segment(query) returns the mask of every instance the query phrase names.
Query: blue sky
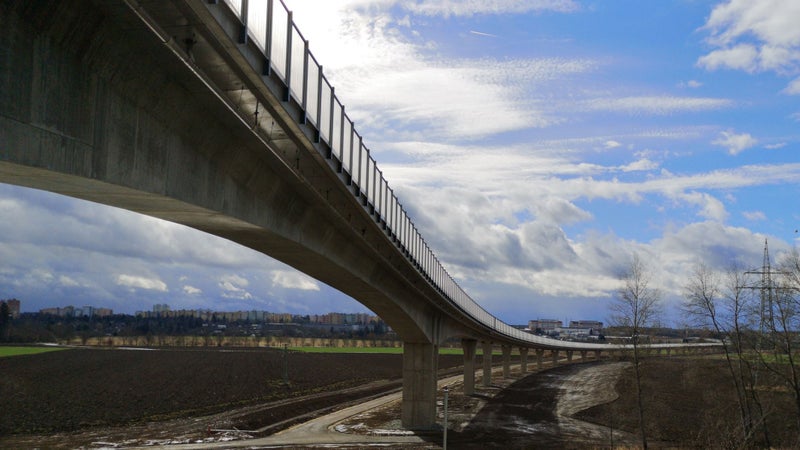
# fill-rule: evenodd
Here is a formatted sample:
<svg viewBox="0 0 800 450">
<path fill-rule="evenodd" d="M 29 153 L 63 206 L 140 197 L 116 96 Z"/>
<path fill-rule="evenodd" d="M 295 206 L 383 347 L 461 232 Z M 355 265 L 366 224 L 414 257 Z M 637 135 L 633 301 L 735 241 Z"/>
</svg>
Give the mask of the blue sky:
<svg viewBox="0 0 800 450">
<path fill-rule="evenodd" d="M 609 302 L 619 284 L 617 277 L 635 252 L 645 257 L 667 302 L 666 324 L 679 325 L 677 308 L 685 275 L 701 260 L 720 270 L 735 259 L 747 266 L 759 266 L 765 237 L 775 258 L 797 244 L 800 179 L 800 1 L 726 1 L 676 0 L 650 1 L 497 0 L 450 1 L 343 0 L 337 1 L 285 0 L 299 26 L 392 187 L 445 267 L 481 305 L 510 324 L 537 318 L 606 320 Z M 8 185 L 0 185 L 0 215 L 16 218 L 0 225 L 0 297 L 18 297 L 27 311 L 60 304 L 107 306 L 126 313 L 168 302 L 173 308 L 258 309 L 306 314 L 365 310 L 359 303 L 262 255 L 193 230 L 127 212 Z"/>
</svg>

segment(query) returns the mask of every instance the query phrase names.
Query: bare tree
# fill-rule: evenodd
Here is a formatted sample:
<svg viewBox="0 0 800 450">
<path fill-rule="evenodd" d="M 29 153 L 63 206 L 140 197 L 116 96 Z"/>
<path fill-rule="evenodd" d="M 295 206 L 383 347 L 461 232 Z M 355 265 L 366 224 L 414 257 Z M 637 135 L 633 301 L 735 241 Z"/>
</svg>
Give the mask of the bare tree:
<svg viewBox="0 0 800 450">
<path fill-rule="evenodd" d="M 616 325 L 630 330 L 633 354 L 633 360 L 641 436 L 643 448 L 647 449 L 647 440 L 645 426 L 645 415 L 641 382 L 640 351 L 643 330 L 658 321 L 661 311 L 661 294 L 659 290 L 651 286 L 651 272 L 638 255 L 634 254 L 630 265 L 621 276 L 622 286 L 611 304 L 611 321 Z"/>
<path fill-rule="evenodd" d="M 754 369 L 744 354 L 745 350 L 743 322 L 746 318 L 748 308 L 747 297 L 743 296 L 743 270 L 734 264 L 723 277 L 702 263 L 697 265 L 689 277 L 684 287 L 685 302 L 683 306 L 684 313 L 693 325 L 711 328 L 721 337 L 728 370 L 736 393 L 741 423 L 741 433 L 737 439 L 746 446 L 751 439 L 755 424 L 760 423 L 764 425 L 761 404 L 754 385 L 755 380 Z M 767 443 L 769 442 L 768 434 L 764 427 L 764 436 Z"/>
<path fill-rule="evenodd" d="M 798 436 L 800 438 L 800 347 L 797 341 L 797 334 L 800 329 L 800 300 L 797 295 L 800 291 L 800 253 L 795 249 L 783 258 L 779 265 L 780 281 L 768 287 L 770 318 L 767 322 L 766 331 L 762 337 L 764 344 L 759 354 L 763 366 L 784 381 L 792 394 L 797 412 L 796 417 Z"/>
</svg>

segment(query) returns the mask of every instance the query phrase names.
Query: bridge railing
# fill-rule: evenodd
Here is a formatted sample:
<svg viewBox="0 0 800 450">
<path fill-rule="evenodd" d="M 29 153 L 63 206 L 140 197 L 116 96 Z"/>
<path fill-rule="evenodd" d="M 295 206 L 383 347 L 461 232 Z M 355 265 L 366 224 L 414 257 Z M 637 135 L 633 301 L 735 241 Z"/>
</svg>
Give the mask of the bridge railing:
<svg viewBox="0 0 800 450">
<path fill-rule="evenodd" d="M 317 140 L 325 143 L 331 151 L 329 157 L 336 161 L 337 170 L 344 175 L 345 182 L 368 210 L 409 259 L 438 290 L 444 296 L 477 321 L 501 334 L 524 341 L 543 343 L 540 338 L 510 326 L 493 316 L 472 299 L 453 279 L 429 247 L 389 185 L 346 111 L 335 90 L 324 75 L 323 68 L 309 50 L 309 44 L 293 21 L 292 14 L 282 0 L 223 0 L 241 22 L 240 42 L 253 41 L 263 54 L 269 70 L 274 71 L 285 85 L 284 102 L 293 99 L 305 113 L 298 120 L 302 123 L 309 122 L 317 131 Z"/>
</svg>

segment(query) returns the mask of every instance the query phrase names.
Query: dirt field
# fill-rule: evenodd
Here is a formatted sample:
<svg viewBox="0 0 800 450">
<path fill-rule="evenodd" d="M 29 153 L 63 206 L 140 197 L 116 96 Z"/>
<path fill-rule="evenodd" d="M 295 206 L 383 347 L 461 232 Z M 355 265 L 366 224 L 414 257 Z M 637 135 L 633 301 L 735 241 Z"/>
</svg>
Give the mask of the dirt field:
<svg viewBox="0 0 800 450">
<path fill-rule="evenodd" d="M 650 441 L 657 447 L 702 448 L 740 448 L 742 444 L 737 438 L 736 429 L 740 422 L 735 393 L 723 360 L 719 358 L 683 358 L 674 357 L 646 359 L 643 366 L 643 387 L 646 430 Z M 756 447 L 797 448 L 797 411 L 793 404 L 793 397 L 779 381 L 770 379 L 770 374 L 761 372 L 763 386 L 759 391 L 767 416 L 768 446 L 762 431 L 754 437 Z M 579 419 L 630 432 L 638 436 L 638 424 L 635 383 L 632 368 L 628 368 L 615 386 L 620 396 L 616 401 L 587 409 L 574 416 Z"/>
<path fill-rule="evenodd" d="M 75 349 L 47 354 L 0 358 L 0 396 L 3 406 L 0 410 L 0 436 L 12 434 L 65 432 L 90 427 L 137 423 L 183 416 L 197 416 L 251 404 L 280 401 L 383 381 L 394 381 L 397 388 L 401 376 L 402 356 L 382 354 L 318 354 L 287 352 L 289 387 L 283 383 L 283 351 L 270 349 L 218 350 L 127 350 Z M 281 421 L 295 415 L 346 401 L 353 397 L 363 396 L 364 392 L 310 401 L 303 407 L 273 408 L 259 416 L 254 412 L 249 419 L 265 424 Z M 462 356 L 441 355 L 440 369 L 461 365 Z"/>
<path fill-rule="evenodd" d="M 249 430 L 274 426 L 278 427 L 400 387 L 401 355 L 371 354 L 322 354 L 288 353 L 289 388 L 283 384 L 283 351 L 266 349 L 228 350 L 159 350 L 155 351 L 78 349 L 61 352 L 0 359 L 0 448 L 67 448 L 98 446 L 104 441 L 136 445 L 176 443 L 203 436 L 207 427 Z M 450 440 L 463 448 L 526 448 L 532 441 L 553 448 L 581 448 L 637 444 L 638 422 L 633 374 L 630 363 L 594 362 L 562 366 L 517 379 L 493 378 L 491 388 L 480 387 L 475 397 L 465 398 L 455 390 L 450 399 Z M 738 421 L 735 401 L 722 360 L 684 357 L 648 359 L 644 364 L 645 409 L 649 441 L 653 448 L 735 448 L 731 439 Z M 772 447 L 795 448 L 797 429 L 791 395 L 778 385 L 761 393 L 768 413 L 768 433 Z M 370 426 L 378 428 L 396 420 L 400 412 L 389 410 L 369 416 Z M 446 371 L 461 364 L 461 355 L 440 355 L 440 367 Z M 599 399 L 606 404 L 583 409 L 581 399 Z M 435 447 L 438 437 L 432 435 L 430 443 Z"/>
</svg>

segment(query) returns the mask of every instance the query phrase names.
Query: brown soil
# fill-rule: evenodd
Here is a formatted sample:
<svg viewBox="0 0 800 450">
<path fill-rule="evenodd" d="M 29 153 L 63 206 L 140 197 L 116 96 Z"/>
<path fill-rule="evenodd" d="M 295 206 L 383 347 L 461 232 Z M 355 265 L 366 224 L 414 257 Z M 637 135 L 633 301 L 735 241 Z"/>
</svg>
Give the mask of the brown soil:
<svg viewBox="0 0 800 450">
<path fill-rule="evenodd" d="M 649 358 L 643 362 L 642 392 L 643 392 L 647 440 L 655 447 L 707 448 L 741 448 L 743 444 L 740 429 L 740 418 L 737 400 L 724 360 L 720 358 Z M 760 375 L 762 385 L 774 387 L 758 390 L 767 416 L 767 426 L 768 446 L 761 428 L 746 447 L 796 448 L 798 432 L 796 423 L 797 411 L 794 407 L 792 396 L 779 381 L 771 378 L 769 374 L 762 371 Z M 614 402 L 596 406 L 575 414 L 575 418 L 626 431 L 640 437 L 634 372 L 632 366 L 625 370 L 616 387 L 621 396 Z"/>
<path fill-rule="evenodd" d="M 401 355 L 288 353 L 290 387 L 283 384 L 283 351 L 264 349 L 230 350 L 174 350 L 138 351 L 78 349 L 68 351 L 0 359 L 0 434 L 0 448 L 66 448 L 102 446 L 105 441 L 131 445 L 153 445 L 262 436 L 293 423 L 400 387 Z M 591 374 L 608 365 L 602 361 L 560 366 L 519 379 L 494 376 L 490 388 L 477 383 L 475 396 L 465 398 L 455 383 L 449 395 L 449 443 L 455 448 L 529 448 L 586 448 L 609 447 L 613 445 L 634 446 L 638 444 L 638 417 L 631 364 L 613 366 L 621 376 L 615 386 L 619 399 L 574 413 L 576 396 L 565 395 L 565 385 L 578 383 L 577 396 L 583 395 L 580 383 L 587 385 L 586 398 L 614 398 L 589 392 L 588 386 L 613 386 L 613 382 L 601 382 Z M 655 448 L 729 448 L 737 446 L 738 409 L 724 363 L 721 359 L 676 357 L 644 360 L 645 417 L 649 444 Z M 782 387 L 760 390 L 767 416 L 768 434 L 772 447 L 794 447 L 797 428 L 791 395 Z M 397 428 L 398 404 L 348 421 L 350 432 Z M 450 371 L 461 363 L 461 357 L 441 355 L 439 366 Z M 427 434 L 431 447 L 440 444 L 441 432 Z M 764 437 L 757 436 L 751 446 L 765 446 Z M 567 409 L 574 418 L 566 420 L 558 415 Z M 564 401 L 574 407 L 563 409 Z"/>
<path fill-rule="evenodd" d="M 284 383 L 283 372 L 284 351 L 272 349 L 199 349 L 133 350 L 76 349 L 35 355 L 0 358 L 0 397 L 3 405 L 0 409 L 0 447 L 4 446 L 2 436 L 16 435 L 12 442 L 26 442 L 21 435 L 38 435 L 32 442 L 48 447 L 46 437 L 52 437 L 52 443 L 65 441 L 82 446 L 81 430 L 124 426 L 119 430 L 103 429 L 103 438 L 118 438 L 123 431 L 140 433 L 140 438 L 150 437 L 154 439 L 167 435 L 150 422 L 167 423 L 166 429 L 179 429 L 188 437 L 202 436 L 209 429 L 230 429 L 251 430 L 277 424 L 291 425 L 293 418 L 331 408 L 353 400 L 399 388 L 402 369 L 402 356 L 387 354 L 318 354 L 287 352 L 289 386 Z M 440 355 L 440 367 L 445 371 L 461 363 L 461 356 Z M 206 417 L 199 424 L 194 418 L 226 410 L 235 412 Z M 89 442 L 97 440 L 99 433 L 84 433 Z M 264 432 L 274 431 L 281 427 L 272 427 Z M 75 439 L 63 437 L 71 434 Z"/>
</svg>

